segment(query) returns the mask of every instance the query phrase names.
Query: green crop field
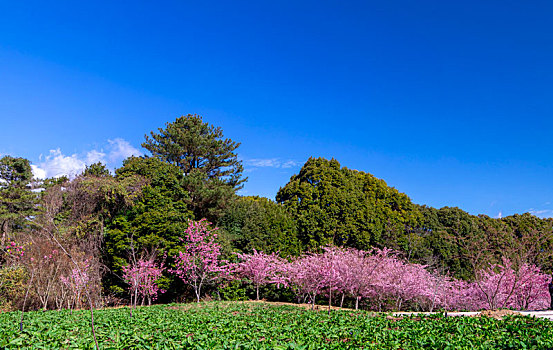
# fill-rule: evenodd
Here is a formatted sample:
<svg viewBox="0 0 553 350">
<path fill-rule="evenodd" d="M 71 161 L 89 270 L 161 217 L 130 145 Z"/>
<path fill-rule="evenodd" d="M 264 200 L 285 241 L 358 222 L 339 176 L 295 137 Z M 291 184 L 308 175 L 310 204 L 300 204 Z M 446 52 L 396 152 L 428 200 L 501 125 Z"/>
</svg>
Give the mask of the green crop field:
<svg viewBox="0 0 553 350">
<path fill-rule="evenodd" d="M 138 308 L 130 318 L 128 308 L 99 310 L 95 312 L 97 337 L 102 349 L 322 349 L 536 349 L 553 349 L 553 323 L 546 320 L 515 316 L 500 320 L 484 317 L 445 317 L 439 314 L 426 317 L 391 317 L 384 314 L 376 315 L 362 311 L 333 311 L 329 314 L 325 311 L 313 311 L 291 306 L 278 306 L 260 303 L 225 303 L 214 302 L 195 305 L 172 304 Z M 0 348 L 15 349 L 22 348 L 45 349 L 90 349 L 94 347 L 89 325 L 89 314 L 85 311 L 78 311 L 71 314 L 67 311 L 27 312 L 23 334 L 18 331 L 20 313 L 14 312 L 0 314 Z"/>
</svg>

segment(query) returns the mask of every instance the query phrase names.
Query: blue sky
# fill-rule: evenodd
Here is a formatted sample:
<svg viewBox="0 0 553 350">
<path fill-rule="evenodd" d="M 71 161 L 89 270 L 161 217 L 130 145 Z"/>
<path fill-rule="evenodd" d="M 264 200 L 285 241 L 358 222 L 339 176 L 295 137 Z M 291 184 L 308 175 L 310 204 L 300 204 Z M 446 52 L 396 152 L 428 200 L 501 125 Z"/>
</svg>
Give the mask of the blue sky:
<svg viewBox="0 0 553 350">
<path fill-rule="evenodd" d="M 310 156 L 335 157 L 345 166 L 372 173 L 411 197 L 414 202 L 438 207 L 455 205 L 473 214 L 506 215 L 530 211 L 540 216 L 553 216 L 553 64 L 552 1 L 467 1 L 454 3 L 441 1 L 324 1 L 104 2 L 13 2 L 0 0 L 0 154 L 24 156 L 49 175 L 81 168 L 86 163 L 100 158 L 115 168 L 128 154 L 140 154 L 144 135 L 183 114 L 196 113 L 223 129 L 226 136 L 242 143 L 238 153 L 244 161 L 249 179 L 242 193 L 273 197 Z"/>
</svg>

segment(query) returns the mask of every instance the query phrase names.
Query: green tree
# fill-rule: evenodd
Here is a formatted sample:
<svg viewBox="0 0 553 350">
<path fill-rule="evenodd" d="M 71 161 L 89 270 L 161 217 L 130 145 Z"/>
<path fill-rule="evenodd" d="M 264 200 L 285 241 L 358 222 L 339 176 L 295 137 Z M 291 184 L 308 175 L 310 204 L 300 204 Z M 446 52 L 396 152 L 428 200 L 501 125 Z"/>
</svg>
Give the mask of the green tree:
<svg viewBox="0 0 553 350">
<path fill-rule="evenodd" d="M 514 241 L 516 244 L 509 244 L 508 240 L 504 245 L 504 249 L 510 259 L 516 262 L 519 261 L 537 265 L 546 271 L 553 271 L 553 218 L 547 218 L 543 219 L 530 214 L 531 213 L 525 213 L 521 215 L 517 214 L 499 219 L 505 225 L 510 229 L 511 234 L 510 241 Z"/>
<path fill-rule="evenodd" d="M 246 179 L 242 177 L 243 167 L 235 152 L 240 144 L 224 137 L 220 127 L 216 127 L 204 122 L 200 116 L 196 115 L 179 116 L 173 123 L 167 123 L 165 129 L 158 128 L 158 133 L 152 132 L 150 136 L 145 135 L 145 142 L 141 145 L 152 153 L 154 157 L 180 168 L 185 176 L 185 187 L 190 193 L 189 204 L 197 219 L 205 217 L 213 221 L 218 218 L 227 203 L 242 186 Z"/>
<path fill-rule="evenodd" d="M 282 205 L 263 197 L 253 196 L 240 197 L 228 206 L 221 220 L 218 224 L 223 234 L 221 236 L 230 243 L 230 250 L 246 253 L 252 253 L 254 249 L 258 251 L 262 251 L 267 253 L 278 252 L 283 256 L 296 255 L 300 253 L 300 246 L 297 236 L 297 230 L 296 225 L 292 217 Z"/>
<path fill-rule="evenodd" d="M 123 292 L 124 286 L 116 276 L 122 273 L 121 268 L 129 262 L 130 245 L 138 252 L 146 252 L 151 253 L 155 251 L 162 255 L 166 253 L 169 258 L 177 254 L 182 245 L 181 238 L 188 225 L 188 219 L 193 219 L 193 214 L 188 207 L 189 194 L 184 185 L 184 178 L 182 172 L 177 166 L 169 164 L 153 157 L 131 157 L 125 160 L 122 167 L 116 170 L 116 179 L 120 181 L 138 176 L 146 179 L 147 183 L 142 189 L 142 195 L 134 206 L 118 213 L 110 222 L 107 228 L 105 238 L 105 262 L 112 273 L 105 278 L 105 288 L 111 292 Z"/>
<path fill-rule="evenodd" d="M 111 175 L 105 164 L 101 163 L 102 162 L 98 162 L 85 167 L 83 174 L 85 176 L 106 177 Z"/>
<path fill-rule="evenodd" d="M 423 257 L 418 257 L 420 262 L 427 264 L 443 273 L 448 272 L 459 278 L 468 279 L 472 278 L 474 269 L 482 260 L 487 250 L 487 246 L 477 251 L 473 247 L 482 242 L 484 234 L 478 230 L 478 218 L 456 207 L 445 207 L 438 209 L 426 206 L 421 206 L 418 208 L 422 215 L 421 223 L 419 227 L 427 233 L 424 235 L 425 245 L 430 255 Z"/>
<path fill-rule="evenodd" d="M 5 156 L 0 159 L 0 225 L 1 235 L 0 244 L 4 245 L 11 232 L 23 230 L 29 226 L 31 222 L 29 219 L 35 212 L 35 204 L 37 199 L 37 195 L 31 191 L 30 187 L 33 176 L 30 164 L 28 159 Z"/>
<path fill-rule="evenodd" d="M 330 244 L 366 249 L 372 246 L 388 246 L 397 247 L 399 239 L 406 235 L 409 227 L 416 227 L 420 214 L 407 196 L 390 187 L 383 181 L 370 174 L 341 167 L 337 159 L 327 160 L 323 158 L 309 158 L 297 175 L 292 176 L 288 184 L 277 192 L 277 202 L 282 203 L 296 220 L 298 227 L 298 237 L 306 249 L 318 248 L 323 245 Z"/>
</svg>

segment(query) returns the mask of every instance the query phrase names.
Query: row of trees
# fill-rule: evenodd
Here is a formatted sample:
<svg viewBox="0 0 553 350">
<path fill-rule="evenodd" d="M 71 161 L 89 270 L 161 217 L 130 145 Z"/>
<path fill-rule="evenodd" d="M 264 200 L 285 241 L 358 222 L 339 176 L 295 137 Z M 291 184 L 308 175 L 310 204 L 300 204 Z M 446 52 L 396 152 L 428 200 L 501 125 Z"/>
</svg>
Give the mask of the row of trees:
<svg viewBox="0 0 553 350">
<path fill-rule="evenodd" d="M 198 222 L 190 221 L 185 240 L 185 252 L 179 252 L 175 269 L 171 270 L 194 289 L 197 301 L 201 298 L 203 286 L 210 284 L 221 285 L 230 280 L 246 281 L 255 285 L 256 299 L 260 299 L 260 286 L 272 284 L 292 289 L 299 302 L 309 302 L 314 306 L 318 296 L 328 299 L 329 310 L 333 302 L 342 306 L 345 299 L 354 300 L 356 310 L 361 301 L 369 308 L 375 310 L 402 310 L 403 308 L 432 311 L 437 308 L 449 310 L 456 309 L 473 310 L 503 308 L 528 309 L 546 308 L 550 301 L 547 287 L 549 276 L 542 273 L 538 267 L 529 264 L 515 265 L 508 259 L 504 258 L 501 264 L 492 264 L 477 271 L 475 281 L 468 282 L 430 271 L 423 265 L 408 262 L 389 249 L 364 251 L 353 248 L 325 247 L 321 253 L 306 253 L 288 260 L 280 257 L 276 253 L 268 254 L 255 251 L 250 254 L 237 254 L 239 261 L 232 263 L 221 258 L 220 245 L 216 241 L 216 235 L 202 219 Z"/>
<path fill-rule="evenodd" d="M 112 174 L 100 163 L 91 165 L 75 179 L 62 178 L 37 181 L 33 178 L 29 160 L 7 156 L 0 159 L 0 304 L 5 308 L 20 307 L 26 298 L 28 307 L 40 308 L 79 307 L 89 302 L 95 305 L 124 302 L 131 297 L 133 304 L 152 302 L 158 296 L 163 301 L 179 299 L 188 294 L 198 300 L 202 290 L 216 291 L 213 286 L 229 285 L 228 280 L 198 281 L 199 290 L 182 282 L 186 279 L 185 267 L 191 264 L 189 221 L 205 218 L 219 228 L 217 237 L 211 239 L 219 245 L 218 257 L 233 263 L 262 251 L 270 255 L 274 261 L 284 258 L 295 263 L 312 261 L 329 246 L 351 248 L 373 258 L 392 248 L 397 262 L 416 264 L 435 276 L 450 276 L 457 281 L 476 282 L 480 273 L 491 266 L 498 272 L 507 258 L 517 272 L 521 266 L 535 266 L 544 271 L 552 271 L 553 235 L 553 219 L 542 219 L 526 214 L 497 219 L 471 215 L 457 208 L 432 208 L 413 204 L 408 197 L 370 174 L 342 167 L 336 160 L 310 158 L 278 193 L 275 201 L 258 197 L 241 197 L 236 194 L 246 180 L 236 151 L 240 144 L 224 138 L 221 130 L 206 123 L 197 115 L 181 117 L 147 136 L 143 145 L 151 157 L 130 157 Z M 356 298 L 333 287 L 325 295 L 337 295 L 355 303 Z M 12 244 L 26 251 L 22 258 L 14 258 Z M 297 290 L 302 289 L 289 278 L 285 283 Z M 400 298 L 402 308 L 412 302 Z M 83 283 L 88 287 L 90 297 L 84 294 Z M 264 283 L 256 282 L 257 294 Z M 285 299 L 287 291 L 278 296 Z"/>
<path fill-rule="evenodd" d="M 364 172 L 341 167 L 338 161 L 319 158 L 310 158 L 297 175 L 292 176 L 289 183 L 279 190 L 276 199 L 292 217 L 297 226 L 297 238 L 303 250 L 317 249 L 328 244 L 366 250 L 372 247 L 389 248 L 402 252 L 408 260 L 431 266 L 444 272 L 448 272 L 457 278 L 468 280 L 475 278 L 475 271 L 490 263 L 499 263 L 503 256 L 513 261 L 537 265 L 547 271 L 553 271 L 553 218 L 541 219 L 528 213 L 496 219 L 483 215 L 473 216 L 458 208 L 448 207 L 437 209 L 412 203 L 408 196 L 387 185 L 384 181 Z"/>
</svg>

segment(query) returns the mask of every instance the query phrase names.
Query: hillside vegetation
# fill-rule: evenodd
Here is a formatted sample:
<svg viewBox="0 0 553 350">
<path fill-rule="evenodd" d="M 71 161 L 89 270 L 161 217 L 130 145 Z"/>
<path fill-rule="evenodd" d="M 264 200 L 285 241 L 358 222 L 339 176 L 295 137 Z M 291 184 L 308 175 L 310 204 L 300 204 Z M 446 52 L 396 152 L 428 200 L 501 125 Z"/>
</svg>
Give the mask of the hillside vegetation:
<svg viewBox="0 0 553 350">
<path fill-rule="evenodd" d="M 195 298 L 193 289 L 169 270 L 177 268 L 179 254 L 189 248 L 185 234 L 191 220 L 207 219 L 217 229 L 215 241 L 220 245 L 219 258 L 232 263 L 239 260 L 235 253 L 274 252 L 286 260 L 308 252 L 321 253 L 328 245 L 369 251 L 375 248 L 393 250 L 398 258 L 421 265 L 431 272 L 473 282 L 479 271 L 509 261 L 516 276 L 522 266 L 537 266 L 542 272 L 553 273 L 553 219 L 542 219 L 527 213 L 496 219 L 484 215 L 474 216 L 456 207 L 434 208 L 413 203 L 410 198 L 369 173 L 342 167 L 336 159 L 309 158 L 298 173 L 277 192 L 275 201 L 266 198 L 236 195 L 246 180 L 237 152 L 240 144 L 224 137 L 221 129 L 204 122 L 199 115 L 187 115 L 179 118 L 147 136 L 143 145 L 152 156 L 130 157 L 112 174 L 100 163 L 90 165 L 77 178 L 33 179 L 29 160 L 5 155 L 0 161 L 0 308 L 5 310 L 26 308 L 60 309 L 128 303 L 132 295 L 130 268 L 142 261 L 149 270 L 165 266 L 164 273 L 149 284 L 157 290 L 141 297 L 141 303 L 152 303 L 158 295 L 162 303 Z M 232 299 L 254 297 L 254 290 L 238 280 L 226 283 L 206 284 L 203 291 L 215 298 Z M 293 301 L 294 294 L 285 288 L 279 289 L 269 286 L 263 291 L 268 299 Z"/>
</svg>

